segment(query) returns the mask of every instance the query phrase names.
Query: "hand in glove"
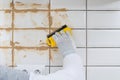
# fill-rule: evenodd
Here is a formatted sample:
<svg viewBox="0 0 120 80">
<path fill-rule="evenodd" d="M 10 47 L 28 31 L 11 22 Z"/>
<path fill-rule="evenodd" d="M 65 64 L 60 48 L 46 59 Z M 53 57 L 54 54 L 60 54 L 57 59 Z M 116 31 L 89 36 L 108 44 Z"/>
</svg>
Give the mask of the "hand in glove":
<svg viewBox="0 0 120 80">
<path fill-rule="evenodd" d="M 76 53 L 76 46 L 70 33 L 71 32 L 67 32 L 61 31 L 60 32 L 56 32 L 54 36 L 53 34 L 54 41 L 55 40 L 58 47 L 61 53 L 61 55 L 62 53 L 64 58 L 66 55 Z"/>
</svg>

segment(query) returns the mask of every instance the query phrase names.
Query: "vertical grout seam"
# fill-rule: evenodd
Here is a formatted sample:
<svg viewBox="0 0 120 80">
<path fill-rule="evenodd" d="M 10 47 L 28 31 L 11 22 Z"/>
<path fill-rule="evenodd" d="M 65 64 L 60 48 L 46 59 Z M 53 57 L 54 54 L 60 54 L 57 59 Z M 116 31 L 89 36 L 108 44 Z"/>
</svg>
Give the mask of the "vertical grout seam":
<svg viewBox="0 0 120 80">
<path fill-rule="evenodd" d="M 51 0 L 49 0 L 48 10 L 48 14 L 49 24 L 49 33 L 50 35 L 51 25 L 50 27 L 51 21 L 50 22 L 51 18 Z M 51 61 L 50 63 L 51 52 L 50 45 L 49 47 L 49 73 L 50 75 L 50 70 L 51 68 L 50 69 Z"/>
<path fill-rule="evenodd" d="M 12 39 L 11 43 L 12 47 L 12 67 L 14 67 L 14 0 L 12 0 L 12 6 L 11 4 L 12 8 Z"/>
<path fill-rule="evenodd" d="M 87 7 L 88 9 L 87 4 L 87 0 L 86 1 L 86 70 L 85 74 L 86 80 L 88 80 L 87 75 L 88 72 L 87 67 L 88 63 L 87 65 L 88 52 L 88 29 L 87 25 L 88 27 L 87 22 Z"/>
</svg>

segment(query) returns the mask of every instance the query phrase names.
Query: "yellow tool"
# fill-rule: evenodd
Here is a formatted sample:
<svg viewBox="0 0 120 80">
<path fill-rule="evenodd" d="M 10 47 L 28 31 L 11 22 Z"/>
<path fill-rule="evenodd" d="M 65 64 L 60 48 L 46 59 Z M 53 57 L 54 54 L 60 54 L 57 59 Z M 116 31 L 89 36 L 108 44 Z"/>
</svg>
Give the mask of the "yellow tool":
<svg viewBox="0 0 120 80">
<path fill-rule="evenodd" d="M 47 40 L 46 41 L 48 45 L 52 47 L 56 47 L 57 46 L 55 41 L 52 36 L 56 33 L 54 32 L 60 32 L 62 29 L 64 32 L 69 31 L 72 35 L 72 32 L 71 27 L 70 29 L 67 25 L 63 25 L 62 27 L 56 30 L 50 34 L 47 35 Z"/>
</svg>

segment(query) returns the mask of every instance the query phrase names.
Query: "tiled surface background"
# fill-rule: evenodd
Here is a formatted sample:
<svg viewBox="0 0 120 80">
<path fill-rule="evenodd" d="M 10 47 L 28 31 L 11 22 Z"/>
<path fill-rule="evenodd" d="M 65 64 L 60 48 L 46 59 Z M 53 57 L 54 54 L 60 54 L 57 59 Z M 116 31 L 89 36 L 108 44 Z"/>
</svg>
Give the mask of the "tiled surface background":
<svg viewBox="0 0 120 80">
<path fill-rule="evenodd" d="M 120 41 L 119 34 L 120 36 L 120 0 L 66 0 L 0 0 L 0 54 L 5 56 L 4 57 L 6 58 L 6 62 L 2 61 L 8 66 L 26 65 L 30 65 L 32 66 L 30 67 L 37 68 L 31 65 L 45 65 L 46 66 L 45 73 L 46 74 L 54 72 L 62 68 L 62 57 L 57 49 L 58 48 L 51 48 L 47 46 L 45 42 L 46 36 L 49 33 L 55 28 L 56 28 L 64 24 L 68 24 L 72 29 L 73 27 L 73 36 L 75 40 L 77 47 L 78 53 L 81 57 L 84 65 L 85 73 L 85 80 L 120 80 Z M 52 63 L 50 60 L 50 55 L 54 53 L 54 60 Z"/>
</svg>

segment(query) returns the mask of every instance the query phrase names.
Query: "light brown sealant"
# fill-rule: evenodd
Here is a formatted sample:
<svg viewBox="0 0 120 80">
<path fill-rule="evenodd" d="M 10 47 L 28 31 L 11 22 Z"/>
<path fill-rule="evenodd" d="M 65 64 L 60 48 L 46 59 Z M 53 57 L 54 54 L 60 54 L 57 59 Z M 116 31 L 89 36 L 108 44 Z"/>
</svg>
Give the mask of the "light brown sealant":
<svg viewBox="0 0 120 80">
<path fill-rule="evenodd" d="M 20 6 L 24 7 L 22 6 L 26 7 L 30 6 L 34 9 L 39 8 L 47 8 L 48 6 L 48 4 L 40 4 L 36 3 L 28 4 L 21 3 L 23 2 L 16 1 L 15 4 L 16 6 Z"/>
<path fill-rule="evenodd" d="M 17 13 L 25 13 L 29 12 L 36 13 L 40 11 L 38 10 L 34 10 L 36 9 L 32 10 L 28 9 L 24 10 L 19 10 L 15 9 L 14 11 Z"/>
<path fill-rule="evenodd" d="M 14 42 L 12 41 L 10 41 L 10 45 L 13 46 L 14 44 Z"/>
<path fill-rule="evenodd" d="M 60 8 L 58 9 L 52 9 L 52 11 L 57 11 L 55 12 L 60 11 L 67 11 L 67 9 L 65 8 Z"/>
<path fill-rule="evenodd" d="M 40 4 L 35 3 L 31 4 L 32 8 L 38 8 L 38 7 L 42 8 L 46 8 L 50 5 L 46 4 Z"/>
<path fill-rule="evenodd" d="M 11 10 L 4 10 L 6 14 L 7 13 L 11 13 Z"/>
<path fill-rule="evenodd" d="M 62 12 L 58 11 L 54 11 L 52 15 L 52 20 L 53 22 L 52 27 L 55 27 L 53 28 L 57 27 L 61 27 L 62 25 L 70 23 L 69 19 L 68 18 L 67 12 L 66 11 Z"/>
<path fill-rule="evenodd" d="M 53 49 L 53 51 L 58 52 L 58 51 L 57 47 L 56 49 Z"/>
<path fill-rule="evenodd" d="M 45 43 L 41 43 L 40 41 L 40 45 L 48 45 Z"/>
<path fill-rule="evenodd" d="M 19 44 L 21 43 L 16 41 L 14 44 Z"/>
<path fill-rule="evenodd" d="M 13 2 L 11 2 L 10 5 L 11 9 L 13 6 Z"/>
<path fill-rule="evenodd" d="M 15 4 L 17 6 L 24 6 L 26 4 L 21 3 L 23 2 L 16 1 Z"/>
<path fill-rule="evenodd" d="M 18 50 L 23 50 L 30 49 L 34 49 L 40 51 L 48 50 L 48 47 L 44 46 L 38 47 L 28 47 L 20 46 L 16 46 L 14 47 Z"/>
</svg>

